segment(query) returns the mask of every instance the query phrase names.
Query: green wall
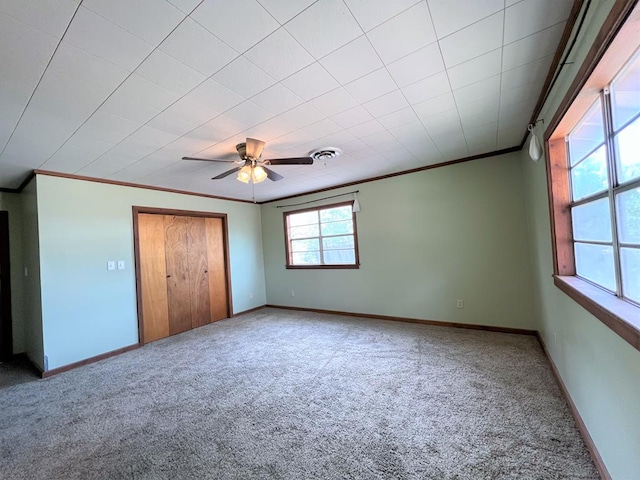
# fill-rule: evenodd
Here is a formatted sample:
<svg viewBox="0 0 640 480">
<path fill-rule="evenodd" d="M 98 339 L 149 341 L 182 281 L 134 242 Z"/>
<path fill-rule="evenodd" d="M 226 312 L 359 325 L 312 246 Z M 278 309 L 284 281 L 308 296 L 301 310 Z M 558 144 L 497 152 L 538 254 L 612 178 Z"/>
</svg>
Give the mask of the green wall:
<svg viewBox="0 0 640 480">
<path fill-rule="evenodd" d="M 528 239 L 522 190 L 523 184 L 519 154 L 515 153 L 371 182 L 345 189 L 262 205 L 262 222 L 268 304 L 273 304 L 425 319 L 531 329 L 535 327 L 532 303 Z M 356 270 L 285 270 L 283 210 L 277 206 L 302 202 L 359 189 L 358 195 L 362 210 L 357 215 L 357 223 L 361 268 Z M 464 309 L 456 309 L 456 299 L 464 300 Z M 349 196 L 323 203 L 348 200 Z"/>
<path fill-rule="evenodd" d="M 538 327 L 554 361 L 613 479 L 625 479 L 640 478 L 640 415 L 638 411 L 640 404 L 640 353 L 553 285 L 551 240 L 544 158 L 535 163 L 530 160 L 525 150 L 520 154 L 525 176 L 527 211 L 531 235 L 531 256 L 533 261 L 537 312 L 539 320 Z M 581 64 L 613 2 L 593 2 L 587 22 L 572 54 L 573 64 L 566 66 L 539 118 L 549 121 Z"/>
<path fill-rule="evenodd" d="M 138 338 L 132 219 L 132 205 L 224 213 L 228 214 L 231 279 L 234 313 L 265 304 L 265 289 L 260 222 L 260 208 L 255 205 L 165 192 L 39 175 L 37 181 L 38 222 L 42 287 L 42 317 L 44 348 L 49 370 L 136 343 Z M 125 270 L 107 271 L 108 260 L 125 260 Z"/>
</svg>

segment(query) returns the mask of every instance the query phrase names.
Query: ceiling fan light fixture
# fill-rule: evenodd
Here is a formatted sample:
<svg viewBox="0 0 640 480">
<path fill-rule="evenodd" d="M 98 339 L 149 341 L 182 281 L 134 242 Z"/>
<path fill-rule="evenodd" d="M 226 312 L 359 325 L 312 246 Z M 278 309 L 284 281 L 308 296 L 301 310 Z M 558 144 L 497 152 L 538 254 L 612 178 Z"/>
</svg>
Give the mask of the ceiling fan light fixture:
<svg viewBox="0 0 640 480">
<path fill-rule="evenodd" d="M 247 183 L 251 180 L 252 174 L 252 170 L 250 166 L 248 165 L 243 166 L 239 171 L 236 179 L 243 183 Z"/>
<path fill-rule="evenodd" d="M 254 168 L 253 166 L 252 177 L 253 181 L 255 184 L 260 183 L 266 180 L 267 178 L 267 174 L 265 170 L 260 166 L 255 166 Z"/>
</svg>

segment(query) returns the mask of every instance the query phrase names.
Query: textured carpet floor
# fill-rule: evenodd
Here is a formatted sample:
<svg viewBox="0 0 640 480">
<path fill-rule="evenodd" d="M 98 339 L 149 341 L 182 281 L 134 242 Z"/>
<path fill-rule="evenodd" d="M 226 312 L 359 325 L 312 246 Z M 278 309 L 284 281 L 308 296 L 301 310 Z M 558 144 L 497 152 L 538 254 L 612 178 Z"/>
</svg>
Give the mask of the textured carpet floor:
<svg viewBox="0 0 640 480">
<path fill-rule="evenodd" d="M 122 355 L 43 380 L 14 381 L 0 388 L 0 476 L 4 479 L 183 479 L 192 478 L 242 479 L 257 478 L 310 479 L 502 479 L 594 479 L 598 477 L 537 340 L 533 337 L 270 309 L 265 309 L 159 341 Z"/>
</svg>

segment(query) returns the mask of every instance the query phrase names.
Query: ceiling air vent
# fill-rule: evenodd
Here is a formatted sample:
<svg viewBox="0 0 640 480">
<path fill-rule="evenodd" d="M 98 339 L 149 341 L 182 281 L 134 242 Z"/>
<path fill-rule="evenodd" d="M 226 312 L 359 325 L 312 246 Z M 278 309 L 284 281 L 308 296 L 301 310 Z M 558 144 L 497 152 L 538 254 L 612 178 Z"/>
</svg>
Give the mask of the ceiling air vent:
<svg viewBox="0 0 640 480">
<path fill-rule="evenodd" d="M 315 160 L 313 161 L 324 162 L 333 159 L 337 157 L 342 153 L 339 148 L 331 147 L 326 147 L 318 149 L 309 152 L 309 156 Z"/>
</svg>

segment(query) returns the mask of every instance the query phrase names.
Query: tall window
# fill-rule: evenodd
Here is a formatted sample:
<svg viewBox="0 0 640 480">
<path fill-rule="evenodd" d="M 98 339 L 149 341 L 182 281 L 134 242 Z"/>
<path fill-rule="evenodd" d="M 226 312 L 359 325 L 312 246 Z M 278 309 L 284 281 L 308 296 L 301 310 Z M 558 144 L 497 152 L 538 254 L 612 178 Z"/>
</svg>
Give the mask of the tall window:
<svg viewBox="0 0 640 480">
<path fill-rule="evenodd" d="M 571 196 L 571 212 L 576 274 L 600 286 L 621 297 L 640 304 L 640 54 L 636 56 L 602 92 L 600 96 L 567 137 Z"/>
<path fill-rule="evenodd" d="M 351 202 L 292 212 L 284 213 L 286 240 L 287 262 L 287 268 L 359 268 L 355 214 L 352 210 L 352 202 Z"/>
</svg>

